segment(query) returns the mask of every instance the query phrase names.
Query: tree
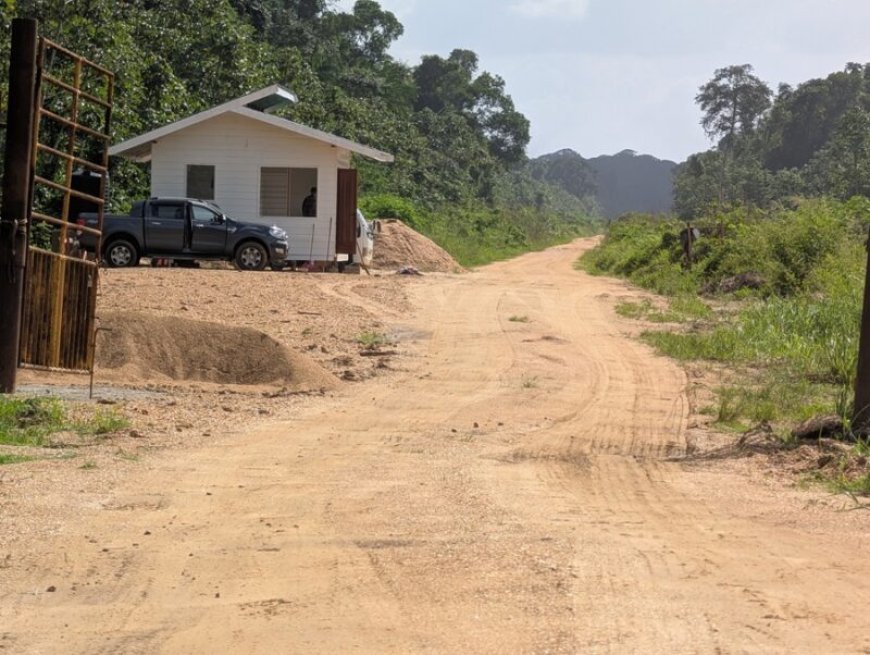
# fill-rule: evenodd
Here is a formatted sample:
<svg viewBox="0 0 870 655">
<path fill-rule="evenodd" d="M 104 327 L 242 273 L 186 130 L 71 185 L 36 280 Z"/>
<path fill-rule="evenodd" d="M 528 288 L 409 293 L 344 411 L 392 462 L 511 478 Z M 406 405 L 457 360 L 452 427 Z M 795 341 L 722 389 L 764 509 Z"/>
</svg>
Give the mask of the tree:
<svg viewBox="0 0 870 655">
<path fill-rule="evenodd" d="M 704 113 L 701 123 L 709 138 L 724 140 L 726 146 L 731 146 L 738 135 L 753 132 L 763 114 L 770 106 L 772 93 L 770 88 L 754 74 L 752 66 L 748 64 L 727 67 L 716 70 L 713 79 L 701 87 L 695 100 Z"/>
<path fill-rule="evenodd" d="M 437 113 L 450 109 L 457 112 L 464 112 L 470 108 L 474 100 L 474 93 L 472 87 L 473 77 L 478 65 L 477 55 L 469 50 L 453 50 L 448 59 L 435 55 L 422 56 L 421 62 L 414 70 L 413 76 L 418 92 L 415 110 L 429 109 Z"/>
<path fill-rule="evenodd" d="M 499 76 L 484 72 L 471 84 L 475 101 L 471 111 L 476 126 L 489 143 L 492 154 L 501 161 L 511 164 L 521 162 L 525 156 L 525 149 L 530 139 L 530 125 L 525 116 L 516 110 L 512 99 L 505 91 L 505 81 Z"/>
<path fill-rule="evenodd" d="M 795 89 L 781 87 L 771 112 L 764 122 L 763 130 L 768 146 L 765 155 L 765 164 L 773 170 L 804 167 L 830 140 L 844 114 L 851 108 L 867 104 L 867 84 L 864 67 L 856 64 L 848 64 L 843 71 L 836 72 L 823 79 L 813 79 L 801 84 Z"/>
<path fill-rule="evenodd" d="M 860 108 L 855 107 L 844 114 L 830 142 L 813 161 L 810 169 L 814 174 L 821 190 L 843 199 L 847 199 L 857 195 L 870 195 L 870 113 Z"/>
<path fill-rule="evenodd" d="M 762 116 L 770 106 L 772 92 L 766 84 L 753 74 L 752 65 L 744 64 L 717 69 L 712 80 L 700 88 L 696 100 L 703 112 L 701 123 L 709 138 L 718 140 L 718 149 L 723 153 L 719 160 L 719 204 L 740 198 L 743 194 L 734 187 L 734 171 L 729 171 L 733 160 L 742 159 L 740 168 L 742 173 L 755 167 L 756 162 L 751 161 L 753 145 L 751 139 Z M 741 180 L 741 186 L 745 187 L 745 180 Z"/>
<path fill-rule="evenodd" d="M 674 184 L 674 210 L 682 218 L 688 220 L 701 215 L 713 205 L 719 197 L 719 190 L 722 153 L 713 150 L 702 153 L 694 154 L 675 171 Z"/>
<path fill-rule="evenodd" d="M 413 76 L 418 90 L 415 108 L 418 112 L 427 109 L 437 113 L 451 111 L 462 115 L 488 144 L 492 154 L 504 164 L 515 164 L 525 157 L 525 149 L 530 139 L 528 119 L 517 111 L 511 97 L 506 93 L 504 80 L 499 76 L 484 72 L 477 76 L 478 56 L 470 50 L 455 49 L 446 60 L 436 55 L 423 57 Z"/>
</svg>

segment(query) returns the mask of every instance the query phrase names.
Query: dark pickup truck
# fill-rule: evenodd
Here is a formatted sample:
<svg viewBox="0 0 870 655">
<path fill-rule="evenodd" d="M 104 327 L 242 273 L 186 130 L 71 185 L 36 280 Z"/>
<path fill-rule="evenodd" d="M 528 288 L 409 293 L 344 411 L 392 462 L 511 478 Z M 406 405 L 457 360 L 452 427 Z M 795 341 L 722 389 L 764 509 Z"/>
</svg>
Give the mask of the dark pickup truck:
<svg viewBox="0 0 870 655">
<path fill-rule="evenodd" d="M 134 203 L 129 216 L 105 214 L 102 235 L 102 254 L 104 262 L 110 267 L 125 267 L 137 265 L 141 256 L 179 260 L 231 260 L 241 270 L 263 270 L 267 264 L 274 270 L 283 270 L 288 250 L 287 233 L 281 228 L 237 221 L 227 217 L 216 205 L 211 202 L 185 198 L 153 198 Z M 96 238 L 83 231 L 79 238 L 81 247 L 91 252 L 95 250 Z M 98 219 L 96 213 L 82 213 L 77 217 L 80 224 L 96 228 Z"/>
</svg>

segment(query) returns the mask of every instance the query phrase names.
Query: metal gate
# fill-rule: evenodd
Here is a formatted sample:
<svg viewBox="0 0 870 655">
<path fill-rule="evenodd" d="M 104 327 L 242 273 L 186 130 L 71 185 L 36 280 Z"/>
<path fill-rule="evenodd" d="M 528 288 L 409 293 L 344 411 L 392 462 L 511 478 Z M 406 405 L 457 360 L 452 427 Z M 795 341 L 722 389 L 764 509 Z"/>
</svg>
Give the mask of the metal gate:
<svg viewBox="0 0 870 655">
<path fill-rule="evenodd" d="M 114 87 L 114 73 L 42 37 L 39 41 L 36 104 L 33 133 L 31 208 L 19 361 L 22 366 L 75 371 L 93 371 L 94 358 L 95 313 L 99 273 L 99 258 L 108 162 L 108 150 Z M 81 211 L 92 211 L 98 215 L 97 228 L 88 227 L 77 222 Z M 96 252 L 84 252 L 78 238 L 88 232 L 96 242 Z"/>
</svg>

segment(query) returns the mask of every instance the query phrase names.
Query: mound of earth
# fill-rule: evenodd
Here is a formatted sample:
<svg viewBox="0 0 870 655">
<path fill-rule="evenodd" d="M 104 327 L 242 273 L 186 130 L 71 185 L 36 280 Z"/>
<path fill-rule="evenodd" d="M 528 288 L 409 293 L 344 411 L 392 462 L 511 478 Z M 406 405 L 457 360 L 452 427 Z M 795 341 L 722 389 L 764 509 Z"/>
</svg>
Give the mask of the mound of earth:
<svg viewBox="0 0 870 655">
<path fill-rule="evenodd" d="M 166 382 L 202 382 L 232 385 L 281 385 L 295 391 L 330 389 L 340 385 L 336 378 L 307 356 L 293 352 L 271 337 L 253 329 L 167 316 L 158 316 L 131 311 L 101 313 L 96 352 L 96 368 L 100 378 L 108 376 L 130 383 L 149 381 Z"/>
<path fill-rule="evenodd" d="M 373 269 L 397 269 L 408 266 L 413 267 L 422 272 L 462 272 L 462 268 L 445 250 L 426 237 L 406 225 L 398 219 L 380 219 L 380 230 L 376 234 L 374 248 Z"/>
</svg>

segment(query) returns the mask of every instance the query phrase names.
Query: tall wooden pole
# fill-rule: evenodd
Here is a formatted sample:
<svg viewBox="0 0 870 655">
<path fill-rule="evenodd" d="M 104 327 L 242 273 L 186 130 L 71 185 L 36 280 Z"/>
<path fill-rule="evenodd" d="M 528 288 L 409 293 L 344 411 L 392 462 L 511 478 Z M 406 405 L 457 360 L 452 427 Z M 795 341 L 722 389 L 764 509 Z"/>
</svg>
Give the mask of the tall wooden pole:
<svg viewBox="0 0 870 655">
<path fill-rule="evenodd" d="M 30 190 L 32 182 L 32 165 L 34 110 L 37 76 L 37 21 L 32 19 L 15 19 L 12 24 L 6 145 L 4 168 L 2 208 L 0 208 L 0 393 L 14 393 L 19 357 L 20 333 L 28 239 L 28 224 L 30 216 Z"/>
<path fill-rule="evenodd" d="M 853 429 L 856 433 L 867 433 L 870 426 L 870 238 L 868 238 L 868 260 L 865 278 L 865 284 L 857 371 L 855 386 L 854 414 L 852 423 Z"/>
</svg>

